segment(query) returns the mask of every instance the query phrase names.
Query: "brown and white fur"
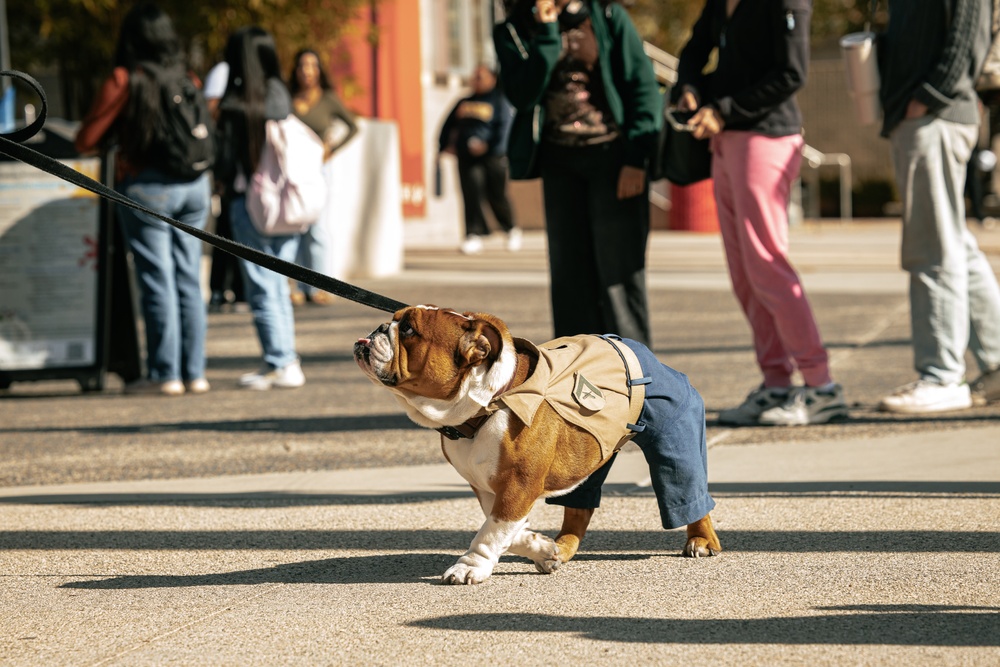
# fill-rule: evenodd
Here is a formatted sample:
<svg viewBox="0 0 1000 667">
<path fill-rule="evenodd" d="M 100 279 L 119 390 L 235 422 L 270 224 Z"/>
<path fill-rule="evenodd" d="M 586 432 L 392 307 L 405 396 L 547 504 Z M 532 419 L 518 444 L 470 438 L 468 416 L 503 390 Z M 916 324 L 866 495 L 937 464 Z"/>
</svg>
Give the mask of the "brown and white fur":
<svg viewBox="0 0 1000 667">
<path fill-rule="evenodd" d="M 466 552 L 441 578 L 446 584 L 480 584 L 490 576 L 501 555 L 507 552 L 531 559 L 540 572 L 551 573 L 574 557 L 594 510 L 566 508 L 561 530 L 555 540 L 528 529 L 527 517 L 537 499 L 567 494 L 603 464 L 592 435 L 562 420 L 544 401 L 528 428 L 503 406 L 480 425 L 472 439 L 452 440 L 441 437 L 444 456 L 471 485 L 487 518 Z M 481 313 L 460 313 L 427 305 L 403 308 L 392 319 L 355 344 L 354 353 L 358 365 L 373 382 L 390 390 L 408 415 L 417 424 L 431 428 L 460 425 L 476 415 L 498 395 L 525 380 L 532 360 L 521 359 L 508 328 L 498 317 Z M 722 550 L 708 514 L 700 520 L 687 526 L 687 540 L 682 554 L 693 557 L 714 555 Z"/>
</svg>

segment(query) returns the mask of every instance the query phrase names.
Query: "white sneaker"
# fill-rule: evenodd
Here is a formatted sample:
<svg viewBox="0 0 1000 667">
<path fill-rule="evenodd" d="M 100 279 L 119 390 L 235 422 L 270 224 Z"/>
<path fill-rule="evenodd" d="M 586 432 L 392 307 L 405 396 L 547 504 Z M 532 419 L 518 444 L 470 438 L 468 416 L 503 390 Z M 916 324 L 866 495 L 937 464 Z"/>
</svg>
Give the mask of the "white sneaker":
<svg viewBox="0 0 1000 667">
<path fill-rule="evenodd" d="M 478 254 L 483 251 L 484 245 L 482 238 L 477 235 L 468 235 L 460 246 L 460 252 L 467 255 Z"/>
<path fill-rule="evenodd" d="M 185 394 L 185 386 L 178 380 L 171 380 L 162 382 L 146 379 L 140 379 L 124 385 L 123 393 L 130 395 L 154 395 L 179 396 Z"/>
<path fill-rule="evenodd" d="M 922 379 L 898 388 L 891 394 L 882 399 L 878 409 L 883 411 L 912 414 L 929 413 L 966 409 L 973 405 L 969 386 L 965 383 L 942 384 Z"/>
<path fill-rule="evenodd" d="M 834 419 L 840 419 L 848 417 L 848 408 L 844 399 L 841 385 L 836 384 L 827 389 L 810 387 L 798 387 L 792 390 L 783 404 L 767 410 L 760 415 L 758 423 L 762 425 L 795 426 L 827 423 Z"/>
<path fill-rule="evenodd" d="M 239 385 L 246 389 L 260 391 L 268 390 L 273 387 L 282 388 L 297 388 L 305 385 L 305 378 L 300 363 L 296 361 L 281 368 L 262 367 L 258 372 L 240 376 Z"/>
<path fill-rule="evenodd" d="M 786 401 L 789 395 L 789 389 L 768 389 L 762 385 L 750 392 L 742 404 L 735 408 L 725 409 L 720 412 L 717 420 L 719 424 L 746 426 L 757 424 L 761 414 L 770 409 L 781 405 Z"/>
<path fill-rule="evenodd" d="M 506 249 L 510 252 L 517 252 L 521 250 L 523 243 L 523 235 L 520 228 L 514 227 L 507 234 Z"/>
</svg>

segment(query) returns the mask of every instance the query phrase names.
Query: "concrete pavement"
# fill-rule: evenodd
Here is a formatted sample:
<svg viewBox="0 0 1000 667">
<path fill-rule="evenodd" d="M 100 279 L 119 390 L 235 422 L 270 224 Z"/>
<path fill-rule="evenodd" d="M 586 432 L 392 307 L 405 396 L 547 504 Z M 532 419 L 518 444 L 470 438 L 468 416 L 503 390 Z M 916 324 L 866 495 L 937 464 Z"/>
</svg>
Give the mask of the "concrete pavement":
<svg viewBox="0 0 1000 667">
<path fill-rule="evenodd" d="M 437 577 L 463 552 L 482 520 L 477 504 L 457 474 L 441 460 L 436 434 L 410 426 L 387 396 L 362 378 L 349 357 L 349 343 L 381 321 L 382 315 L 351 304 L 297 310 L 299 344 L 309 382 L 302 390 L 253 394 L 234 389 L 236 377 L 256 365 L 256 344 L 245 313 L 212 315 L 209 341 L 211 393 L 172 399 L 121 396 L 114 385 L 101 394 L 83 396 L 67 383 L 16 384 L 0 404 L 0 665 L 292 664 L 371 665 L 550 664 L 561 659 L 586 664 L 861 664 L 996 665 L 1000 644 L 1000 405 L 928 417 L 901 418 L 876 412 L 877 397 L 911 378 L 904 276 L 897 269 L 898 225 L 826 223 L 793 230 L 793 253 L 831 352 L 834 371 L 853 404 L 850 421 L 798 429 L 726 428 L 713 422 L 718 409 L 736 403 L 757 381 L 745 325 L 731 298 L 717 237 L 670 233 L 654 234 L 650 257 L 655 350 L 663 361 L 686 372 L 705 397 L 709 412 L 709 476 L 724 553 L 715 559 L 680 559 L 683 532 L 661 531 L 641 454 L 630 446 L 619 458 L 579 558 L 555 575 L 542 576 L 521 559 L 504 557 L 491 581 L 476 587 L 437 586 Z M 542 238 L 529 233 L 525 251 L 515 255 L 492 249 L 480 257 L 459 257 L 448 247 L 409 251 L 404 275 L 363 284 L 402 300 L 497 312 L 522 336 L 544 341 L 549 326 Z M 534 529 L 557 531 L 559 512 L 540 504 L 531 515 Z M 980 240 L 1000 269 L 1000 236 L 989 233 Z"/>
</svg>

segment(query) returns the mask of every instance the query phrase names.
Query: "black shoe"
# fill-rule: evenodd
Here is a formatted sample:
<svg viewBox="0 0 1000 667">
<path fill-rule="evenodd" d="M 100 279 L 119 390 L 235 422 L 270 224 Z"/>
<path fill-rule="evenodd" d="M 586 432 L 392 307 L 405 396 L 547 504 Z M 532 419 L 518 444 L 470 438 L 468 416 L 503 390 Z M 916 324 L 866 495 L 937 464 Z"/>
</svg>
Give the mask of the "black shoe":
<svg viewBox="0 0 1000 667">
<path fill-rule="evenodd" d="M 214 291 L 211 296 L 208 305 L 208 312 L 213 313 L 217 313 L 222 311 L 223 307 L 227 302 L 223 292 Z"/>
<path fill-rule="evenodd" d="M 1000 367 L 991 371 L 985 372 L 970 385 L 973 402 L 976 405 L 984 405 L 991 402 L 1000 401 Z"/>
</svg>

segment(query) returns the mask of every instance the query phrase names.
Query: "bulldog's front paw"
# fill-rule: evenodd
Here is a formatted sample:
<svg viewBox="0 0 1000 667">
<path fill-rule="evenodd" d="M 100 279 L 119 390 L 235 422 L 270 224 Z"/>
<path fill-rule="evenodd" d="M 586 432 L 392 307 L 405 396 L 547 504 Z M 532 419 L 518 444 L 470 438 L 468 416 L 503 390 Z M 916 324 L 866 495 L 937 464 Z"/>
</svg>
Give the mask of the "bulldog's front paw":
<svg viewBox="0 0 1000 667">
<path fill-rule="evenodd" d="M 509 553 L 525 557 L 533 562 L 537 571 L 546 574 L 554 573 L 562 563 L 559 547 L 553 539 L 539 533 L 523 529 L 508 549 Z"/>
<path fill-rule="evenodd" d="M 702 537 L 692 537 L 688 539 L 682 552 L 683 556 L 695 558 L 714 556 L 718 555 L 721 551 L 715 549 L 708 540 Z"/>
<path fill-rule="evenodd" d="M 534 560 L 535 568 L 539 573 L 548 574 L 555 573 L 563 563 L 559 556 L 559 547 L 555 542 L 550 540 L 551 544 L 551 551 L 543 558 Z"/>
<path fill-rule="evenodd" d="M 451 585 L 474 584 L 479 584 L 487 580 L 492 575 L 492 567 L 488 565 L 476 565 L 470 562 L 466 558 L 462 558 L 453 566 L 446 571 L 442 577 L 442 583 Z"/>
</svg>

